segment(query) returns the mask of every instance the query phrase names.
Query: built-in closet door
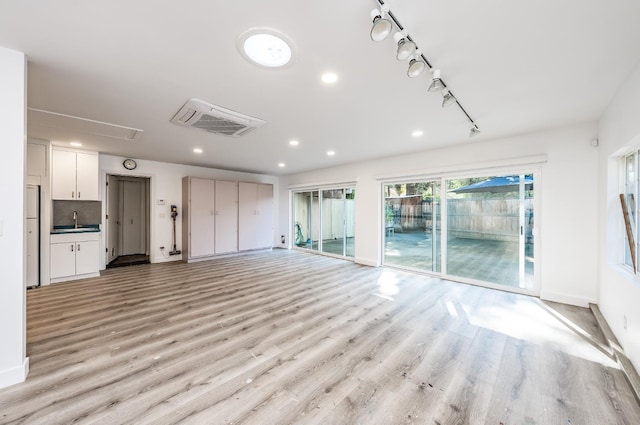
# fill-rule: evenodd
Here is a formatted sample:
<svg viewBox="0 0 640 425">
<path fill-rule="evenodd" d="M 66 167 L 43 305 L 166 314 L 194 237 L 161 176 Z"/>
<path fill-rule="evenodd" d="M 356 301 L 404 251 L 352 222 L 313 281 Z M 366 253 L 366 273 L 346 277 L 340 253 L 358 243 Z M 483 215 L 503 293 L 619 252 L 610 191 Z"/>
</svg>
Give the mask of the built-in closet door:
<svg viewBox="0 0 640 425">
<path fill-rule="evenodd" d="M 256 248 L 264 248 L 273 246 L 273 185 L 269 184 L 257 184 L 257 220 L 256 243 Z"/>
<path fill-rule="evenodd" d="M 190 204 L 189 215 L 190 251 L 191 257 L 198 257 L 214 255 L 215 251 L 215 180 L 192 178 L 190 180 Z"/>
<path fill-rule="evenodd" d="M 255 249 L 256 245 L 255 243 L 257 227 L 257 207 L 256 203 L 257 197 L 257 184 L 251 183 L 240 182 L 238 195 L 239 207 L 239 224 L 238 229 L 239 231 L 238 242 L 240 250 L 246 250 Z"/>
<path fill-rule="evenodd" d="M 215 180 L 215 253 L 218 254 L 237 252 L 238 248 L 238 235 L 237 231 L 238 225 L 238 195 L 237 182 Z"/>
<path fill-rule="evenodd" d="M 247 250 L 272 247 L 273 241 L 273 212 L 273 186 L 269 184 L 245 183 L 240 181 L 239 186 L 239 222 L 238 226 L 239 238 L 239 250 Z"/>
</svg>

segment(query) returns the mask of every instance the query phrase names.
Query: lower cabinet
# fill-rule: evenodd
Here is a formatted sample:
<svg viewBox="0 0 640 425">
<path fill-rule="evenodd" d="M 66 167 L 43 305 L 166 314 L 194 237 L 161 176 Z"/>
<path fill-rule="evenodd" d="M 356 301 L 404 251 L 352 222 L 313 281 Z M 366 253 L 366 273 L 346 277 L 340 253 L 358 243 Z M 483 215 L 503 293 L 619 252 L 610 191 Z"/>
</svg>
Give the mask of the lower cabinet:
<svg viewBox="0 0 640 425">
<path fill-rule="evenodd" d="M 92 232 L 92 233 L 51 234 L 50 267 L 51 281 L 52 283 L 83 278 L 97 276 L 99 275 L 99 233 Z"/>
</svg>

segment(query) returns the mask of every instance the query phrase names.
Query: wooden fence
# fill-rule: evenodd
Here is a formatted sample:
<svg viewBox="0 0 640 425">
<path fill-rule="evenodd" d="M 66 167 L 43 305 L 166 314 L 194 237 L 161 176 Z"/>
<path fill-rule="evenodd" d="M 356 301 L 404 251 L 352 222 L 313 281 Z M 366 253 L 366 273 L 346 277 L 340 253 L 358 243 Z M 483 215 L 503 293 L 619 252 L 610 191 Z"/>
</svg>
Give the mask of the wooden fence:
<svg viewBox="0 0 640 425">
<path fill-rule="evenodd" d="M 448 231 L 449 237 L 509 241 L 517 241 L 519 236 L 519 199 L 449 199 L 447 204 L 448 214 Z M 408 197 L 386 198 L 386 210 L 392 212 L 395 231 L 409 232 L 424 231 L 430 234 L 433 230 L 435 217 L 436 230 L 440 230 L 440 203 L 429 200 L 425 200 L 420 196 L 406 196 Z M 525 199 L 525 218 L 524 229 L 527 240 L 532 238 L 531 230 L 533 226 L 533 199 Z"/>
</svg>

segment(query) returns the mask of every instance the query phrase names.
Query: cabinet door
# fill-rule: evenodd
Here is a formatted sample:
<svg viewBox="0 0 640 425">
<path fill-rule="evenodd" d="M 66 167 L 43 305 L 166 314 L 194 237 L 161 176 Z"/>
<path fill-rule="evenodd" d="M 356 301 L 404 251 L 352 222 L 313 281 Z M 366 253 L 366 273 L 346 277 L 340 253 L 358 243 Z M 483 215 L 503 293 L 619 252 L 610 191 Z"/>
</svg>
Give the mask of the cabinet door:
<svg viewBox="0 0 640 425">
<path fill-rule="evenodd" d="M 61 277 L 72 276 L 76 274 L 75 260 L 76 256 L 75 247 L 75 242 L 69 242 L 67 243 L 61 243 L 51 244 L 50 259 L 50 271 L 52 279 Z"/>
<path fill-rule="evenodd" d="M 99 269 L 99 252 L 98 241 L 80 241 L 76 243 L 76 247 L 75 252 L 76 256 L 75 260 L 76 266 L 75 274 L 97 273 Z"/>
<path fill-rule="evenodd" d="M 190 253 L 191 257 L 197 257 L 214 255 L 215 213 L 215 184 L 214 180 L 192 178 L 190 182 L 190 206 L 189 210 L 190 218 L 189 222 L 190 244 Z"/>
<path fill-rule="evenodd" d="M 76 152 L 57 150 L 52 151 L 52 199 L 65 200 L 74 200 L 77 198 L 76 189 Z"/>
<path fill-rule="evenodd" d="M 82 200 L 99 200 L 99 186 L 98 182 L 99 178 L 99 155 L 79 152 L 77 153 L 76 166 L 77 170 L 76 174 L 77 190 L 77 199 Z"/>
<path fill-rule="evenodd" d="M 215 253 L 218 254 L 234 252 L 238 251 L 238 236 L 237 232 L 238 218 L 238 198 L 237 183 L 228 181 L 217 181 L 215 183 Z"/>
<path fill-rule="evenodd" d="M 257 184 L 251 183 L 239 182 L 238 199 L 238 246 L 239 250 L 248 250 L 256 248 L 257 212 Z"/>
<path fill-rule="evenodd" d="M 273 185 L 269 184 L 258 184 L 257 189 L 257 212 L 258 210 L 256 229 L 256 247 L 259 248 L 273 247 Z"/>
<path fill-rule="evenodd" d="M 29 143 L 27 145 L 27 174 L 42 177 L 46 176 L 46 160 L 47 156 L 46 153 L 47 149 L 45 145 Z"/>
</svg>

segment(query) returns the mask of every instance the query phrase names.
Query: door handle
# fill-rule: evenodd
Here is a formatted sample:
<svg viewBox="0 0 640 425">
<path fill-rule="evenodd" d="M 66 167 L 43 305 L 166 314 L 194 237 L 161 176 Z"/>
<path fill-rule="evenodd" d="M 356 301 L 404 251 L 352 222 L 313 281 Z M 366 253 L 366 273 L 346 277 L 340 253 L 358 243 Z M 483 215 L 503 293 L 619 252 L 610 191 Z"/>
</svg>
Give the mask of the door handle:
<svg viewBox="0 0 640 425">
<path fill-rule="evenodd" d="M 71 252 L 74 252 L 74 246 L 72 243 L 71 248 Z"/>
<path fill-rule="evenodd" d="M 77 247 L 77 251 L 80 251 L 80 244 L 78 244 Z"/>
</svg>

